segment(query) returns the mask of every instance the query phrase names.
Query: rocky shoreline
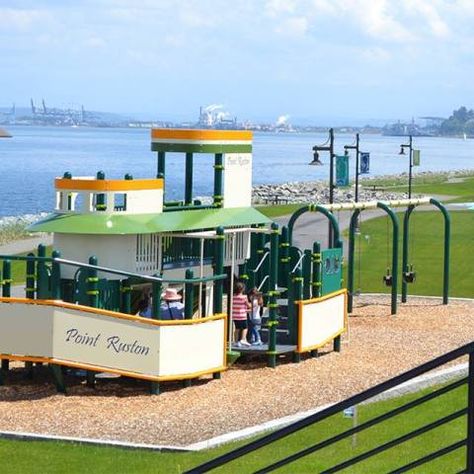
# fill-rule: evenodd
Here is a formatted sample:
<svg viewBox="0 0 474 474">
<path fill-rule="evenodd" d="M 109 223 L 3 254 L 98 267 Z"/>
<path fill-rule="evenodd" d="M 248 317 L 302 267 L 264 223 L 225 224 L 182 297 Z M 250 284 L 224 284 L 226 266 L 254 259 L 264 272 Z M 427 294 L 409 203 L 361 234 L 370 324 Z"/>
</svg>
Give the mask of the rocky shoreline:
<svg viewBox="0 0 474 474">
<path fill-rule="evenodd" d="M 329 203 L 329 188 L 327 180 L 320 181 L 290 182 L 279 184 L 261 184 L 253 187 L 252 200 L 254 204 L 285 204 L 315 202 L 324 203 Z M 407 183 L 407 173 L 396 175 L 390 175 L 367 177 L 360 180 L 358 201 L 379 200 L 393 200 L 407 197 L 407 192 L 391 191 L 390 186 L 374 185 L 374 181 L 383 180 L 387 182 L 394 181 L 398 185 Z M 456 182 L 474 174 L 474 170 L 459 170 L 447 172 L 433 172 L 429 171 L 416 174 L 416 178 L 444 178 L 448 181 Z M 350 187 L 334 188 L 334 203 L 355 201 L 355 187 L 353 182 Z M 419 194 L 414 194 L 413 197 L 419 197 Z"/>
</svg>

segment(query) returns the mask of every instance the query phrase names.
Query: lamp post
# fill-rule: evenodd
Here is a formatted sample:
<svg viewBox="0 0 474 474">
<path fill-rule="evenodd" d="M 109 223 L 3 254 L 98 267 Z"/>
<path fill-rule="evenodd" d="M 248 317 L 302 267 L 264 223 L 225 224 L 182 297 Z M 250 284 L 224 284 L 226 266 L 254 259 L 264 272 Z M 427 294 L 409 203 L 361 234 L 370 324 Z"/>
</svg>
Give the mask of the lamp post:
<svg viewBox="0 0 474 474">
<path fill-rule="evenodd" d="M 335 155 L 334 152 L 334 132 L 333 128 L 329 128 L 329 136 L 327 141 L 321 145 L 316 145 L 312 147 L 313 153 L 313 160 L 309 165 L 322 165 L 322 163 L 319 159 L 319 151 L 328 151 L 330 156 L 330 162 L 329 185 L 329 204 L 333 204 L 334 200 L 334 159 Z M 331 224 L 329 222 L 328 243 L 328 247 L 333 247 L 333 232 Z"/>
<path fill-rule="evenodd" d="M 409 148 L 409 171 L 408 192 L 408 198 L 411 199 L 412 193 L 412 179 L 413 157 L 413 144 L 412 135 L 409 135 L 409 143 L 407 144 L 401 144 L 400 146 L 400 150 L 399 154 L 401 155 L 405 155 L 405 148 Z"/>
<path fill-rule="evenodd" d="M 355 166 L 355 202 L 358 202 L 359 179 L 360 172 L 359 165 L 359 156 L 360 158 L 359 144 L 360 140 L 359 133 L 356 133 L 355 145 L 346 145 L 344 146 L 344 150 L 346 155 L 348 154 L 348 150 L 352 149 L 355 150 L 355 155 L 356 159 Z"/>
</svg>

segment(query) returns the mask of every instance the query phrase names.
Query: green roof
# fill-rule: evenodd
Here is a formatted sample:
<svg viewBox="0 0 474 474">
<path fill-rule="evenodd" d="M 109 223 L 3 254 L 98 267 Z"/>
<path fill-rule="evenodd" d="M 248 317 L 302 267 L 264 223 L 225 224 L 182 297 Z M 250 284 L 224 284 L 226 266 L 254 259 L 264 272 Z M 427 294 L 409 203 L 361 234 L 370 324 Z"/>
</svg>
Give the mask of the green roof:
<svg viewBox="0 0 474 474">
<path fill-rule="evenodd" d="M 252 207 L 243 208 L 186 210 L 151 214 L 105 214 L 101 213 L 81 214 L 67 213 L 69 214 L 54 213 L 28 227 L 29 231 L 36 232 L 86 234 L 102 234 L 115 235 L 191 231 L 214 229 L 219 226 L 225 227 L 246 226 L 257 224 L 269 224 L 271 220 Z"/>
</svg>

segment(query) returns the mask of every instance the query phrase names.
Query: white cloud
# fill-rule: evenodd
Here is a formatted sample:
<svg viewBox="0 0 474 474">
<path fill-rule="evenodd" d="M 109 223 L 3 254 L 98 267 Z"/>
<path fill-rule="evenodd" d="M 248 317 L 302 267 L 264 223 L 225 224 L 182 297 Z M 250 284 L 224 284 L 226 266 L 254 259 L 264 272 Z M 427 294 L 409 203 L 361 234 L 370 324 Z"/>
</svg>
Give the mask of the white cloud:
<svg viewBox="0 0 474 474">
<path fill-rule="evenodd" d="M 278 33 L 290 37 L 296 37 L 296 38 L 305 36 L 308 29 L 308 20 L 303 17 L 293 17 L 285 20 L 276 27 L 275 30 Z"/>
<path fill-rule="evenodd" d="M 49 22 L 52 17 L 47 11 L 38 10 L 32 9 L 34 10 L 7 8 L 0 8 L 0 31 L 5 30 L 16 30 L 20 32 L 24 32 L 32 30 L 34 28 L 42 28 L 45 22 Z"/>
</svg>

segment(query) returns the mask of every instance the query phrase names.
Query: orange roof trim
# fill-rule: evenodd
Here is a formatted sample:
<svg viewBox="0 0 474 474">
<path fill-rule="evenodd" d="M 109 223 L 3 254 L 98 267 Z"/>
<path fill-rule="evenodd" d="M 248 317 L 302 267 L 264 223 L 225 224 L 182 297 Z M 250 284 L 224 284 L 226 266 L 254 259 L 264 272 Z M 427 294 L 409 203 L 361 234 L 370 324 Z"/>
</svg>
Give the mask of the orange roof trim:
<svg viewBox="0 0 474 474">
<path fill-rule="evenodd" d="M 70 190 L 101 191 L 105 192 L 110 191 L 125 191 L 140 190 L 163 189 L 163 179 L 110 180 L 84 179 L 77 178 L 79 179 L 55 178 L 55 185 L 56 189 Z"/>
<path fill-rule="evenodd" d="M 185 140 L 214 140 L 219 141 L 223 140 L 228 141 L 228 140 L 243 141 L 251 141 L 253 137 L 253 133 L 251 131 L 243 130 L 210 130 L 188 129 L 151 129 L 151 135 L 152 139 L 162 139 Z"/>
</svg>

